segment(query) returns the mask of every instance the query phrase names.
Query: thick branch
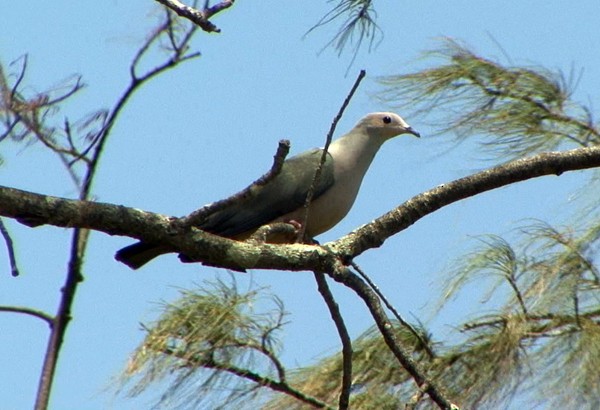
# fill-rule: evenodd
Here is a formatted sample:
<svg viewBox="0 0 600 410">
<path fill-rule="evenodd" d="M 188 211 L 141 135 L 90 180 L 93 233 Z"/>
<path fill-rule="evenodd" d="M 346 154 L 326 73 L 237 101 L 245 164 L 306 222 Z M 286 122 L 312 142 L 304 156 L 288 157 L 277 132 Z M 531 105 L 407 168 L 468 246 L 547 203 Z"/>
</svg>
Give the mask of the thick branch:
<svg viewBox="0 0 600 410">
<path fill-rule="evenodd" d="M 512 161 L 442 185 L 415 196 L 398 207 L 391 211 L 334 242 L 326 245 L 332 246 L 334 251 L 347 260 L 361 254 L 369 249 L 381 246 L 387 238 L 404 230 L 425 216 L 453 203 L 481 193 L 537 177 L 548 175 L 554 175 L 559 176 L 565 172 L 600 167 L 600 146 L 590 148 L 581 148 L 559 152 L 548 152 Z"/>
<path fill-rule="evenodd" d="M 407 228 L 423 217 L 447 205 L 480 193 L 521 181 L 545 175 L 559 175 L 564 172 L 589 168 L 600 167 L 600 146 L 560 152 L 543 153 L 532 157 L 513 161 L 443 185 L 416 196 L 383 216 L 336 241 L 320 246 L 296 244 L 286 245 L 262 244 L 238 242 L 206 233 L 197 229 L 185 230 L 178 219 L 126 207 L 87 201 L 79 201 L 41 195 L 0 186 L 0 215 L 11 217 L 31 226 L 47 224 L 63 227 L 87 228 L 115 235 L 127 236 L 153 243 L 164 243 L 196 260 L 227 268 L 299 270 L 330 272 L 335 268 L 338 257 L 349 260 L 369 249 L 380 246 L 389 237 Z"/>
</svg>

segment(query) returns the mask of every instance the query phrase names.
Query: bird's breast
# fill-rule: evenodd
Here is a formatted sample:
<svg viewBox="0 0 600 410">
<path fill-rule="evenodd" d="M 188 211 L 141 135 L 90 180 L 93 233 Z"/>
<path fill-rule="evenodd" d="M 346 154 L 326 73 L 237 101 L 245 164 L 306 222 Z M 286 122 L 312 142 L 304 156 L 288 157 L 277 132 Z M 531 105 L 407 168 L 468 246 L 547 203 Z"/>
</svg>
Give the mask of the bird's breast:
<svg viewBox="0 0 600 410">
<path fill-rule="evenodd" d="M 358 179 L 346 178 L 339 178 L 330 189 L 314 200 L 312 202 L 309 209 L 308 217 L 308 221 L 306 225 L 306 234 L 310 237 L 315 237 L 329 230 L 339 223 L 349 212 L 356 198 L 362 178 Z M 277 219 L 277 222 L 294 220 L 301 223 L 304 219 L 304 208 L 301 208 Z"/>
</svg>

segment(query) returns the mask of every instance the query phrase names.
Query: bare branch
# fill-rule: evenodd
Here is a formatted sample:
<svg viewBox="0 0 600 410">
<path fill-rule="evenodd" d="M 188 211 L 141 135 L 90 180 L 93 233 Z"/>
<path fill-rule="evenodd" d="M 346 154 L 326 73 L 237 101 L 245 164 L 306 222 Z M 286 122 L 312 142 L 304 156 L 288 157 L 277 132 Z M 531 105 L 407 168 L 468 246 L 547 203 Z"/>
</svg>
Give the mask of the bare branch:
<svg viewBox="0 0 600 410">
<path fill-rule="evenodd" d="M 369 309 L 387 345 L 401 365 L 412 377 L 420 389 L 424 390 L 437 405 L 440 409 L 449 410 L 455 407 L 445 396 L 437 385 L 431 380 L 427 376 L 418 366 L 409 353 L 402 347 L 402 343 L 393 329 L 393 327 L 383 310 L 378 297 L 371 288 L 356 275 L 346 268 L 341 267 L 331 275 L 333 279 L 344 284 L 356 292 L 359 297 L 361 297 Z"/>
<path fill-rule="evenodd" d="M 298 242 L 302 242 L 304 239 L 305 231 L 309 216 L 309 210 L 316 188 L 319 184 L 322 168 L 327 159 L 329 144 L 330 146 L 337 125 L 350 101 L 366 74 L 366 70 L 361 70 L 354 83 L 349 93 L 345 99 L 337 114 L 334 118 L 326 138 L 326 142 L 323 149 L 319 165 L 315 171 L 314 177 L 306 197 L 304 207 L 304 215 L 301 222 L 301 227 L 298 233 Z"/>
<path fill-rule="evenodd" d="M 166 7 L 172 10 L 181 17 L 185 18 L 191 21 L 201 28 L 204 31 L 211 33 L 220 33 L 221 30 L 209 20 L 213 16 L 218 13 L 229 8 L 234 4 L 235 0 L 225 0 L 218 3 L 201 11 L 186 5 L 177 0 L 155 0 Z"/>
<path fill-rule="evenodd" d="M 19 276 L 19 271 L 17 263 L 14 249 L 14 245 L 11 237 L 4 223 L 0 217 L 0 233 L 4 239 L 7 249 L 11 271 L 11 275 L 14 277 Z"/>
<path fill-rule="evenodd" d="M 352 342 L 346 327 L 338 305 L 328 286 L 324 273 L 314 272 L 314 276 L 318 286 L 319 291 L 325 301 L 335 325 L 342 343 L 342 384 L 339 399 L 339 410 L 345 410 L 349 408 L 350 395 L 352 386 L 352 371 L 353 355 Z"/>
<path fill-rule="evenodd" d="M 164 62 L 140 76 L 135 75 L 135 67 L 139 62 L 143 54 L 147 52 L 151 44 L 162 34 L 169 30 L 168 29 L 173 20 L 167 19 L 167 23 L 162 24 L 157 31 L 142 47 L 138 52 L 131 63 L 130 72 L 132 76 L 131 83 L 118 100 L 114 107 L 107 116 L 104 126 L 97 134 L 95 148 L 91 158 L 87 173 L 84 178 L 80 196 L 81 200 L 87 198 L 90 192 L 92 182 L 96 167 L 98 163 L 113 126 L 129 99 L 144 83 L 158 75 L 176 66 L 181 62 L 186 61 L 199 55 L 197 52 L 186 56 L 181 53 L 186 47 L 195 31 L 195 27 L 190 28 L 183 36 L 179 44 L 177 49 L 173 50 L 173 55 Z"/>
<path fill-rule="evenodd" d="M 0 312 L 9 312 L 25 314 L 31 316 L 35 317 L 42 320 L 46 322 L 51 329 L 54 324 L 54 317 L 44 312 L 39 310 L 26 307 L 12 306 L 0 306 Z"/>
<path fill-rule="evenodd" d="M 254 187 L 265 185 L 280 173 L 285 159 L 289 152 L 290 144 L 290 140 L 280 140 L 278 146 L 271 169 L 243 190 L 227 198 L 207 205 L 193 212 L 183 219 L 182 224 L 190 227 L 192 226 L 201 225 L 206 216 L 225 208 L 233 203 L 242 202 L 249 198 L 250 194 Z M 266 234 L 264 230 L 257 234 Z"/>
<path fill-rule="evenodd" d="M 238 376 L 256 383 L 261 386 L 267 387 L 275 391 L 283 393 L 312 406 L 318 408 L 324 408 L 329 410 L 333 410 L 333 408 L 321 401 L 302 392 L 295 389 L 285 382 L 281 381 L 277 381 L 267 377 L 258 374 L 247 369 L 243 369 L 229 364 L 222 364 L 217 362 L 213 359 L 201 360 L 201 365 L 206 368 L 210 368 L 231 373 Z"/>
<path fill-rule="evenodd" d="M 355 269 L 358 273 L 368 284 L 381 300 L 384 304 L 392 313 L 399 323 L 408 329 L 420 343 L 420 348 L 422 347 L 427 353 L 430 358 L 434 358 L 436 356 L 427 340 L 425 339 L 424 335 L 417 331 L 412 324 L 403 319 L 397 310 L 388 300 L 379 288 L 356 262 L 352 261 L 350 265 Z"/>
</svg>

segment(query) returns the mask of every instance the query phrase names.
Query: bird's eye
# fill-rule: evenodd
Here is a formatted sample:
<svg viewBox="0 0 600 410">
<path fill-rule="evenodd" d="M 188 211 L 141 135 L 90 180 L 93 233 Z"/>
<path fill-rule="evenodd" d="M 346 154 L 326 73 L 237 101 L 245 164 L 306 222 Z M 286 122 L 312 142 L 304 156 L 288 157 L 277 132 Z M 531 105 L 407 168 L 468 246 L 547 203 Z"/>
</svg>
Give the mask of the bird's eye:
<svg viewBox="0 0 600 410">
<path fill-rule="evenodd" d="M 386 124 L 390 124 L 392 120 L 391 117 L 387 116 L 383 117 L 383 122 Z"/>
</svg>

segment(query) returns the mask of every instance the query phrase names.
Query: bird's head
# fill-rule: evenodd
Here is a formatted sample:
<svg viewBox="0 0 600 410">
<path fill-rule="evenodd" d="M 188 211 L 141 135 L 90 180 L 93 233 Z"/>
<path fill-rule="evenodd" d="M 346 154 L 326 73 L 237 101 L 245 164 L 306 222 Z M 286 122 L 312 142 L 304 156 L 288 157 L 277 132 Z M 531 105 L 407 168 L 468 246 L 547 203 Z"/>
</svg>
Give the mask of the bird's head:
<svg viewBox="0 0 600 410">
<path fill-rule="evenodd" d="M 360 120 L 356 126 L 356 128 L 365 128 L 368 134 L 382 137 L 386 140 L 401 134 L 411 134 L 420 138 L 420 134 L 409 125 L 397 114 L 390 112 L 375 112 L 367 115 Z"/>
</svg>

